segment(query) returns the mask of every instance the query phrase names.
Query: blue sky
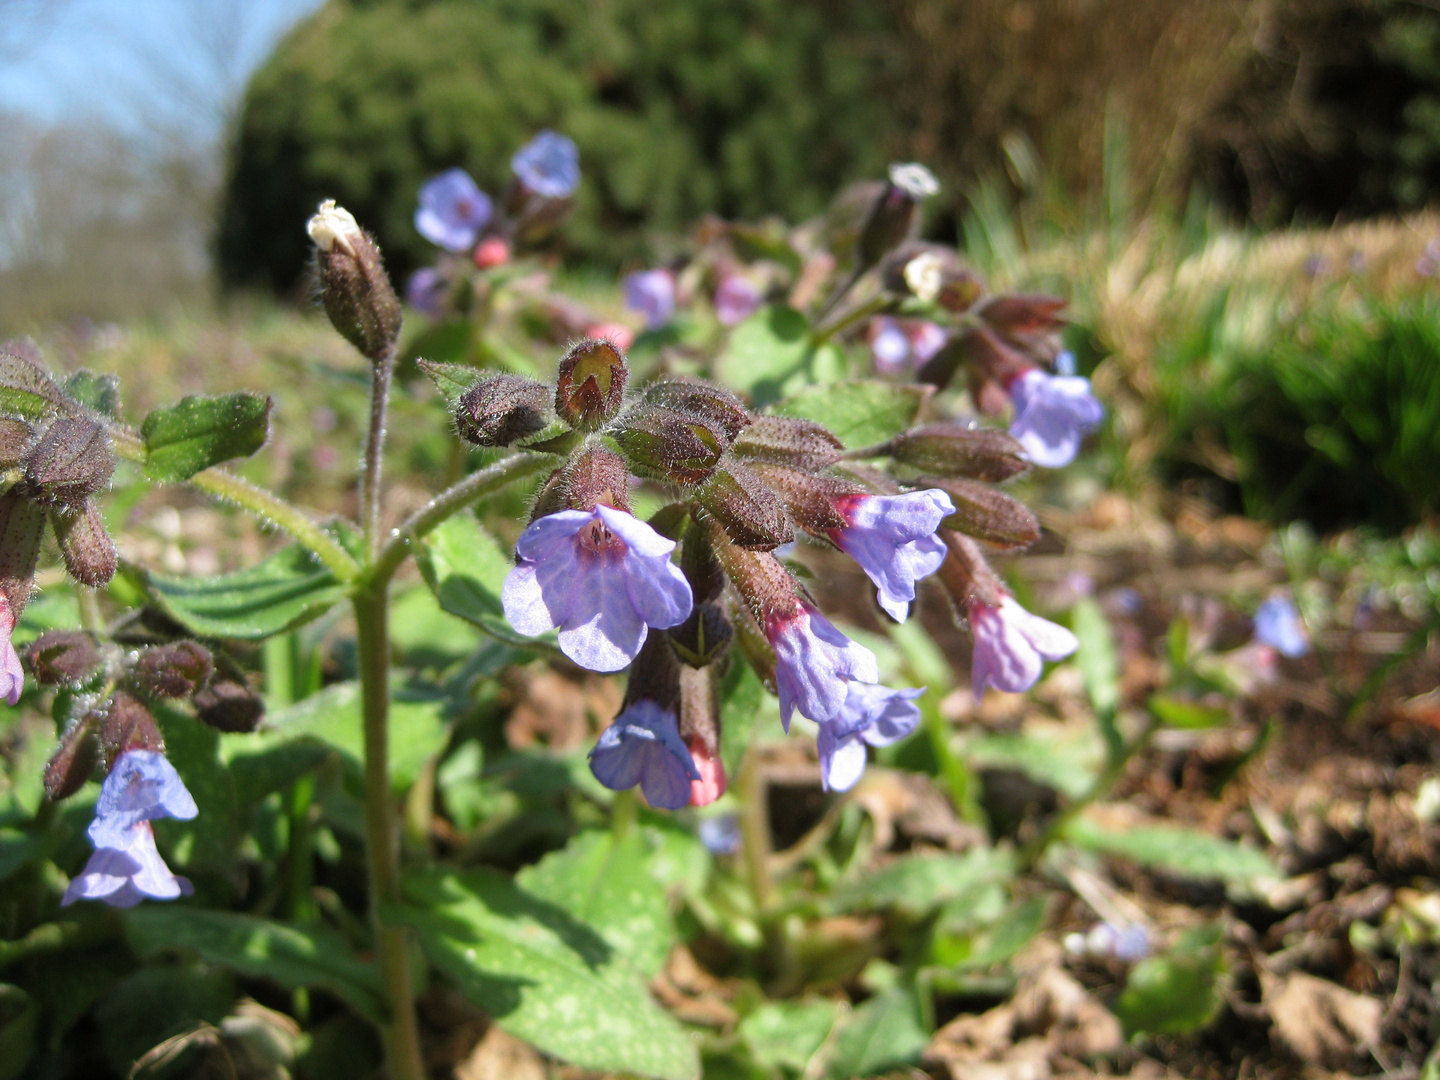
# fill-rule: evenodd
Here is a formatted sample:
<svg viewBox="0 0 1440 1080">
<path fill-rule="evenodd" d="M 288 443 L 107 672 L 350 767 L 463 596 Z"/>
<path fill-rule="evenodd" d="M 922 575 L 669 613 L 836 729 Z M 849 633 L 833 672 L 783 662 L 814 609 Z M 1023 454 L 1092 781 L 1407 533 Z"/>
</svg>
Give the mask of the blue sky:
<svg viewBox="0 0 1440 1080">
<path fill-rule="evenodd" d="M 0 59 L 0 110 L 18 112 L 45 124 L 95 118 L 121 130 L 141 133 L 163 127 L 202 137 L 215 136 L 225 105 L 280 38 L 296 21 L 321 6 L 318 0 L 0 0 L 0 16 L 7 20 Z"/>
</svg>

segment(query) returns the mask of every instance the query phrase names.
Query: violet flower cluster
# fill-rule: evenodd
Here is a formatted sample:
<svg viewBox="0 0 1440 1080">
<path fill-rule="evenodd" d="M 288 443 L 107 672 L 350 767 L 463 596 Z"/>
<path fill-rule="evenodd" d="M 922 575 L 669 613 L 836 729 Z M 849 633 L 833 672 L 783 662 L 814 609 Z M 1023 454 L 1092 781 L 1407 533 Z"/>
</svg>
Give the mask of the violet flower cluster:
<svg viewBox="0 0 1440 1080">
<path fill-rule="evenodd" d="M 817 724 L 821 777 L 826 788 L 844 791 L 860 780 L 871 746 L 888 746 L 918 726 L 920 689 L 882 686 L 877 657 L 837 628 L 774 551 L 802 534 L 848 555 L 873 584 L 879 609 L 898 623 L 908 619 L 920 582 L 936 574 L 976 633 L 975 688 L 1022 689 L 1039 678 L 1043 659 L 1059 659 L 1076 647 L 1070 632 L 1024 611 L 990 573 L 970 534 L 1015 547 L 1038 535 L 1027 510 L 983 482 L 1024 468 L 1023 450 L 1009 435 L 940 426 L 918 427 L 886 448 L 898 471 L 884 477 L 846 465 L 842 443 L 818 422 L 754 414 L 729 392 L 699 380 L 662 380 L 630 392 L 624 352 L 612 339 L 587 339 L 575 344 L 561 361 L 554 388 L 512 375 L 482 377 L 457 401 L 456 429 L 479 446 L 515 445 L 547 433 L 535 449 L 559 458 L 516 545 L 516 563 L 501 588 L 502 609 L 515 630 L 530 637 L 556 632 L 559 650 L 574 663 L 596 672 L 630 671 L 626 701 L 589 756 L 593 774 L 607 788 L 639 788 L 652 806 L 670 809 L 711 802 L 726 790 L 714 664 L 734 641 L 774 689 L 786 731 L 796 712 Z M 674 500 L 648 522 L 633 515 L 627 499 L 635 482 L 658 481 Z M 655 271 L 628 284 L 668 304 L 673 280 L 668 271 Z M 555 437 L 551 415 L 570 428 L 570 436 Z"/>
<path fill-rule="evenodd" d="M 580 180 L 579 153 L 572 139 L 545 129 L 512 156 L 511 166 L 515 179 L 510 191 L 498 206 L 465 169 L 455 166 L 434 176 L 420 188 L 413 225 L 424 238 L 454 256 L 469 254 L 475 267 L 483 271 L 508 262 L 513 245 L 540 237 L 564 215 Z M 406 301 L 415 309 L 434 318 L 445 314 L 466 268 L 454 259 L 414 271 L 406 286 Z"/>
</svg>

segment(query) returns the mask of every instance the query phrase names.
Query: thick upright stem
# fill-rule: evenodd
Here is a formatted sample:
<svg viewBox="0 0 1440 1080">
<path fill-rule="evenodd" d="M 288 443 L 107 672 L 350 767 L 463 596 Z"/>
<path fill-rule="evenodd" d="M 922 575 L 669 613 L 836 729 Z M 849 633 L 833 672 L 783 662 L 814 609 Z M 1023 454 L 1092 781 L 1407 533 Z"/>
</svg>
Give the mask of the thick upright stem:
<svg viewBox="0 0 1440 1080">
<path fill-rule="evenodd" d="M 407 934 L 403 928 L 387 926 L 380 915 L 384 906 L 400 900 L 398 824 L 391 792 L 388 765 L 389 656 L 386 589 L 382 587 L 377 591 L 358 594 L 353 602 L 356 617 L 365 751 L 365 831 L 371 917 L 377 955 L 389 1010 L 382 1031 L 389 1080 L 423 1080 L 425 1074 L 421 1056 L 416 1015 L 412 999 Z"/>
<path fill-rule="evenodd" d="M 365 549 L 369 558 L 373 561 L 380 547 L 382 476 L 382 461 L 388 411 L 388 401 L 394 365 L 393 351 L 382 360 L 372 365 L 370 419 L 364 451 L 364 459 L 360 475 L 360 518 L 365 540 Z"/>
</svg>

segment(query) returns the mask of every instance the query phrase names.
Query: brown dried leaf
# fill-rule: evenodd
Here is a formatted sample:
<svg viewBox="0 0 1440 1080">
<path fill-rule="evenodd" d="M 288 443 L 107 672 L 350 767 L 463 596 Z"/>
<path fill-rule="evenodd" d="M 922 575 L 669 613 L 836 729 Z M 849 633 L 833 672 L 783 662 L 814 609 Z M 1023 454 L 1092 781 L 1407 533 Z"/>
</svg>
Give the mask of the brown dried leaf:
<svg viewBox="0 0 1440 1080">
<path fill-rule="evenodd" d="M 492 1024 L 467 1057 L 455 1067 L 454 1080 L 546 1080 L 546 1072 L 543 1060 L 534 1048 Z"/>
<path fill-rule="evenodd" d="M 1339 1068 L 1352 1061 L 1358 1050 L 1378 1046 L 1384 1008 L 1380 1001 L 1345 989 L 1334 983 L 1299 972 L 1277 978 L 1262 973 L 1263 1002 L 1274 1023 L 1276 1033 L 1295 1055 L 1308 1064 Z"/>
</svg>

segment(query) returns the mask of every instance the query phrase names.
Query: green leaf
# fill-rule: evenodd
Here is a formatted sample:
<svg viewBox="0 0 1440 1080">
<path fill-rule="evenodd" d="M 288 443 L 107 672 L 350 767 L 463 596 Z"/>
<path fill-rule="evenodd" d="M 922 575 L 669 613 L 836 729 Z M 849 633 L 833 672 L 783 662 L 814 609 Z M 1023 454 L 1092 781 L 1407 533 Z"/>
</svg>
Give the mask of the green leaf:
<svg viewBox="0 0 1440 1080">
<path fill-rule="evenodd" d="M 1068 824 L 1065 831 L 1067 838 L 1079 847 L 1132 860 L 1144 866 L 1159 868 L 1187 878 L 1221 881 L 1230 884 L 1244 884 L 1262 880 L 1277 880 L 1282 876 L 1278 867 L 1261 852 L 1230 841 L 1185 828 L 1166 826 L 1137 826 L 1117 831 L 1101 826 L 1088 817 L 1078 817 Z"/>
<path fill-rule="evenodd" d="M 1034 728 L 1018 733 L 980 733 L 965 741 L 965 753 L 974 765 L 1014 769 L 1072 799 L 1082 798 L 1090 791 L 1104 763 L 1105 748 L 1097 732 L 1091 726 L 1035 722 Z"/>
<path fill-rule="evenodd" d="M 830 900 L 834 909 L 841 912 L 893 908 L 912 915 L 921 915 L 947 901 L 1007 879 L 1013 872 L 1013 859 L 1008 852 L 977 847 L 960 855 L 904 856 L 878 871 L 836 887 Z"/>
<path fill-rule="evenodd" d="M 633 828 L 618 840 L 608 831 L 592 830 L 578 834 L 562 849 L 521 870 L 516 876 L 518 886 L 555 904 L 597 931 L 619 958 L 648 980 L 658 974 L 676 937 L 665 888 L 649 867 L 658 847 L 658 838 L 647 836 L 643 830 Z"/>
<path fill-rule="evenodd" d="M 803 370 L 812 347 L 808 322 L 803 314 L 787 306 L 770 306 L 760 310 L 732 330 L 726 346 L 717 361 L 717 376 L 724 384 L 751 397 L 757 405 L 776 400 L 780 395 L 780 389 L 789 377 Z"/>
<path fill-rule="evenodd" d="M 474 515 L 462 513 L 451 517 L 425 537 L 417 554 L 417 561 L 423 577 L 444 610 L 473 624 L 500 640 L 516 645 L 553 651 L 556 647 L 553 633 L 534 639 L 517 633 L 505 618 L 500 596 L 505 577 L 514 566 L 513 561 L 495 538 L 484 530 Z"/>
<path fill-rule="evenodd" d="M 923 404 L 933 391 L 928 386 L 882 382 L 874 380 L 851 380 L 808 387 L 776 404 L 771 411 L 779 415 L 808 419 L 822 424 L 842 441 L 847 448 L 857 449 L 885 442 L 913 425 Z"/>
<path fill-rule="evenodd" d="M 732 778 L 738 778 L 745 754 L 753 738 L 759 712 L 766 696 L 763 684 L 750 665 L 737 657 L 730 663 L 717 688 L 720 705 L 721 727 L 725 735 L 721 742 L 721 756 L 726 775 Z"/>
<path fill-rule="evenodd" d="M 1203 1027 L 1214 1018 L 1222 1002 L 1217 983 L 1224 970 L 1219 927 L 1203 927 L 1187 932 L 1169 953 L 1144 959 L 1131 970 L 1124 989 L 1113 1009 L 1124 1026 L 1127 1037 L 1142 1033 L 1182 1035 Z"/>
<path fill-rule="evenodd" d="M 694 1080 L 700 1075 L 696 1044 L 678 1023 L 652 1000 L 644 986 L 600 935 L 559 906 L 521 889 L 507 875 L 484 869 L 465 872 L 432 869 L 409 874 L 404 885 L 407 902 L 388 911 L 386 916 L 414 927 L 427 956 L 453 978 L 467 998 L 490 1014 L 501 1027 L 550 1054 L 586 1069 L 630 1073 L 667 1080 Z"/>
<path fill-rule="evenodd" d="M 1170 727 L 1189 730 L 1203 730 L 1223 726 L 1231 720 L 1231 710 L 1227 704 L 1206 704 L 1186 700 L 1168 695 L 1155 694 L 1147 702 L 1149 709 L 1162 724 Z"/>
<path fill-rule="evenodd" d="M 829 1036 L 838 1015 L 837 1001 L 822 998 L 797 1001 L 766 1002 L 745 1017 L 738 1026 L 737 1033 L 748 1049 L 754 1062 L 766 1070 L 787 1069 L 803 1074 L 813 1057 Z"/>
<path fill-rule="evenodd" d="M 171 707 L 156 703 L 151 708 L 165 738 L 166 752 L 193 796 L 199 812 L 195 818 L 187 820 L 165 819 L 156 822 L 156 835 L 171 846 L 172 857 L 180 868 L 193 872 L 201 869 L 227 873 L 233 871 L 233 854 L 241 836 L 234 780 L 218 757 L 220 733 Z"/>
<path fill-rule="evenodd" d="M 146 965 L 111 985 L 94 1010 L 101 1044 L 116 1076 L 128 1076 L 137 1059 L 167 1038 L 208 1025 L 219 1026 L 235 1001 L 235 981 L 231 972 L 191 965 Z"/>
<path fill-rule="evenodd" d="M 15 1080 L 23 1074 L 36 1049 L 39 1013 L 32 998 L 18 986 L 0 983 L 0 1080 Z"/>
<path fill-rule="evenodd" d="M 153 480 L 164 482 L 181 481 L 206 468 L 231 459 L 250 456 L 263 446 L 268 435 L 268 421 L 272 403 L 270 398 L 248 393 L 233 393 L 219 396 L 189 396 L 174 405 L 155 410 L 144 419 L 140 432 L 146 448 L 145 472 Z"/>
<path fill-rule="evenodd" d="M 132 947 L 143 956 L 174 950 L 194 952 L 205 961 L 247 976 L 267 978 L 287 989 L 309 987 L 330 991 L 364 1016 L 378 1022 L 384 1014 L 384 992 L 378 969 L 360 959 L 339 932 L 324 926 L 291 924 L 249 915 L 183 906 L 141 905 L 125 913 L 125 934 Z"/>
<path fill-rule="evenodd" d="M 29 420 L 37 420 L 61 411 L 69 411 L 68 402 L 58 386 L 38 367 L 26 360 L 7 352 L 0 352 L 0 415 L 14 416 Z"/>
<path fill-rule="evenodd" d="M 260 640 L 316 618 L 345 597 L 345 586 L 315 557 L 299 545 L 290 545 L 257 565 L 232 573 L 207 577 L 178 577 L 135 571 L 143 588 L 167 614 L 200 636 Z"/>
<path fill-rule="evenodd" d="M 897 986 L 878 994 L 859 1006 L 837 1036 L 829 1060 L 829 1076 L 836 1080 L 868 1076 L 915 1064 L 928 1042 L 928 1035 L 922 1022 L 917 995 L 908 986 Z"/>
<path fill-rule="evenodd" d="M 117 376 L 110 374 L 100 374 L 83 369 L 68 376 L 62 384 L 63 392 L 76 403 L 102 416 L 112 419 L 118 418 L 119 408 L 119 381 Z"/>
<path fill-rule="evenodd" d="M 364 742 L 359 683 L 352 681 L 334 685 L 268 717 L 263 738 L 266 745 L 307 739 L 315 740 L 339 751 L 358 768 L 364 765 Z M 448 736 L 443 716 L 446 701 L 440 696 L 392 685 L 388 724 L 391 783 L 397 792 L 408 788 L 428 763 L 443 747 Z"/>
<path fill-rule="evenodd" d="M 489 373 L 469 365 L 432 361 L 421 359 L 416 362 L 421 370 L 428 376 L 445 399 L 448 405 L 453 406 L 463 394 Z"/>
<path fill-rule="evenodd" d="M 1114 641 L 1107 619 L 1097 603 L 1089 597 L 1083 597 L 1075 603 L 1072 615 L 1072 628 L 1080 643 L 1076 657 L 1084 685 L 1111 760 L 1118 760 L 1124 752 L 1124 741 L 1116 723 L 1116 715 L 1120 700 L 1119 663 Z"/>
</svg>

